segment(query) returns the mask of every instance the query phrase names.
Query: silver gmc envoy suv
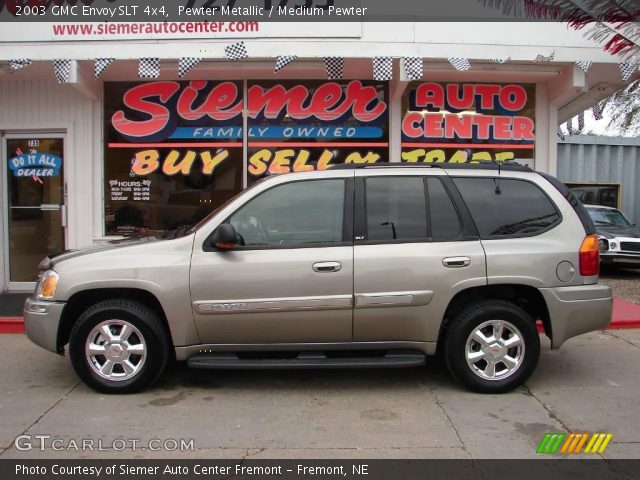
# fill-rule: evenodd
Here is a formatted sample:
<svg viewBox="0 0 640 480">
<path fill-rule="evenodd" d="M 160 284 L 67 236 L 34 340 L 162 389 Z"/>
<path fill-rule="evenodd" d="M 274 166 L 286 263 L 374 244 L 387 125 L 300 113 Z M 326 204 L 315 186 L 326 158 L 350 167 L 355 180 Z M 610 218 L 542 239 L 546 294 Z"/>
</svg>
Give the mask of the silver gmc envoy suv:
<svg viewBox="0 0 640 480">
<path fill-rule="evenodd" d="M 598 284 L 599 262 L 598 237 L 588 214 L 568 189 L 553 177 L 508 163 L 466 165 L 344 165 L 320 172 L 295 173 L 269 177 L 244 191 L 195 226 L 172 231 L 160 238 L 150 237 L 113 242 L 84 250 L 66 251 L 42 260 L 36 291 L 23 308 L 27 334 L 32 341 L 51 352 L 63 353 L 66 344 L 75 372 L 94 390 L 117 393 L 138 391 L 157 380 L 169 360 L 187 361 L 188 367 L 204 369 L 345 368 L 422 366 L 427 355 L 441 354 L 454 377 L 475 392 L 505 392 L 522 384 L 535 368 L 540 354 L 539 327 L 550 338 L 552 348 L 558 348 L 570 337 L 606 327 L 611 321 L 612 295 L 609 286 Z"/>
</svg>

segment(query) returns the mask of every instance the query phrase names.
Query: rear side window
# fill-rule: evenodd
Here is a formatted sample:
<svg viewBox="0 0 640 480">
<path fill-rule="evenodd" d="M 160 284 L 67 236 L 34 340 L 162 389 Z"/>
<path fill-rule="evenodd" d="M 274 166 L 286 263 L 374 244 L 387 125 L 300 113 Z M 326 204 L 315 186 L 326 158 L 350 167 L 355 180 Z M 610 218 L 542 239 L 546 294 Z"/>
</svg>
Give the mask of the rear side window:
<svg viewBox="0 0 640 480">
<path fill-rule="evenodd" d="M 427 237 L 427 220 L 424 181 L 422 177 L 380 177 L 366 179 L 366 209 L 367 239 L 375 241 L 408 241 L 412 240 L 425 241 Z"/>
<path fill-rule="evenodd" d="M 443 184 L 439 178 L 428 178 L 427 183 L 428 187 L 429 205 L 429 209 L 431 224 L 431 236 L 434 241 L 451 240 L 457 238 L 461 231 L 461 224 L 459 216 L 453 202 Z"/>
<path fill-rule="evenodd" d="M 475 178 L 459 177 L 453 179 L 461 194 L 473 218 L 481 238 L 500 237 L 509 236 L 514 237 L 531 236 L 539 234 L 555 225 L 560 219 L 560 214 L 545 193 L 536 185 L 527 181 L 515 179 L 493 178 Z"/>
</svg>

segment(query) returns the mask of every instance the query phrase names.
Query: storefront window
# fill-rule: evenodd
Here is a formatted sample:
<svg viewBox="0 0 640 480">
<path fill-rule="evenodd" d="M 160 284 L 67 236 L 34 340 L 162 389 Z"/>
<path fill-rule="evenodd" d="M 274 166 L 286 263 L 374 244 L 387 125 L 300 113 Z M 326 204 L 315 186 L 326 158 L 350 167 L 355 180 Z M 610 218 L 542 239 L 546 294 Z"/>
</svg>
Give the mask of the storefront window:
<svg viewBox="0 0 640 480">
<path fill-rule="evenodd" d="M 197 81 L 193 82 L 107 82 L 104 89 L 105 101 L 105 234 L 142 234 L 153 233 L 195 223 L 240 191 L 242 187 L 242 82 L 220 82 Z"/>
<path fill-rule="evenodd" d="M 295 171 L 322 170 L 341 163 L 371 163 L 388 161 L 388 106 L 386 85 L 377 83 L 354 80 L 337 82 L 307 81 L 264 81 L 250 82 L 248 86 L 249 131 L 248 140 L 248 185 L 266 175 Z"/>
<path fill-rule="evenodd" d="M 241 190 L 243 183 L 243 130 L 242 126 L 243 82 L 192 81 L 188 82 L 159 81 L 155 82 L 105 82 L 105 230 L 107 234 L 142 234 L 153 233 L 195 223 Z M 295 171 L 322 170 L 341 163 L 372 163 L 388 160 L 388 92 L 385 84 L 355 80 L 354 81 L 251 81 L 247 87 L 248 128 L 247 137 L 247 186 L 267 175 Z"/>
<path fill-rule="evenodd" d="M 402 147 L 402 161 L 416 163 L 444 162 L 513 161 L 533 167 L 535 140 L 535 85 L 466 83 L 413 82 L 408 88 L 403 98 Z"/>
</svg>

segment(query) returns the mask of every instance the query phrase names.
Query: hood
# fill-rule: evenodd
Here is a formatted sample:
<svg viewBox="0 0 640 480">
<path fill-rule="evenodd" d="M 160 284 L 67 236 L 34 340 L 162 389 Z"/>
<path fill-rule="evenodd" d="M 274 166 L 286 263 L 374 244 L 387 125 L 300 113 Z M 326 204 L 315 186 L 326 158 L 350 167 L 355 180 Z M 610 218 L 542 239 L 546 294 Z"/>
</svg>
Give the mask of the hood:
<svg viewBox="0 0 640 480">
<path fill-rule="evenodd" d="M 597 225 L 596 227 L 599 234 L 607 238 L 621 237 L 636 238 L 640 238 L 640 225 L 628 227 L 622 227 Z"/>
<path fill-rule="evenodd" d="M 144 243 L 161 241 L 158 237 L 148 236 L 150 237 L 141 237 L 130 239 L 129 238 L 109 241 L 80 249 L 71 249 L 62 251 L 48 256 L 40 263 L 39 268 L 41 270 L 45 270 L 53 267 L 57 264 L 61 262 L 69 259 L 87 255 L 99 252 L 137 245 Z"/>
</svg>

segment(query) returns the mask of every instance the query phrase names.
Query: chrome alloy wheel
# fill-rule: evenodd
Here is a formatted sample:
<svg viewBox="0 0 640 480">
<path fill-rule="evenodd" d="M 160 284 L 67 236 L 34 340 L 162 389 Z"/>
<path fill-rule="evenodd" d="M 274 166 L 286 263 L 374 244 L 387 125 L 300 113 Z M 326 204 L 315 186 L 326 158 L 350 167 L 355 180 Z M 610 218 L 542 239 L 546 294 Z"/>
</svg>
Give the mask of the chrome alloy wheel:
<svg viewBox="0 0 640 480">
<path fill-rule="evenodd" d="M 129 322 L 121 320 L 107 320 L 96 325 L 90 332 L 85 345 L 85 355 L 90 366 L 96 374 L 105 379 L 112 381 L 123 381 L 134 377 L 141 369 L 146 361 L 147 353 L 147 345 L 140 331 Z"/>
<path fill-rule="evenodd" d="M 513 324 L 503 320 L 490 320 L 481 324 L 472 331 L 466 342 L 465 353 L 467 364 L 476 375 L 485 380 L 501 380 L 508 377 L 517 371 L 524 361 L 525 347 L 522 334 Z"/>
</svg>

